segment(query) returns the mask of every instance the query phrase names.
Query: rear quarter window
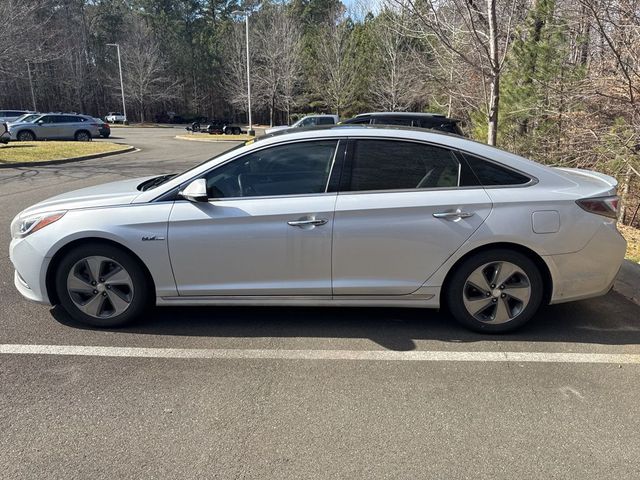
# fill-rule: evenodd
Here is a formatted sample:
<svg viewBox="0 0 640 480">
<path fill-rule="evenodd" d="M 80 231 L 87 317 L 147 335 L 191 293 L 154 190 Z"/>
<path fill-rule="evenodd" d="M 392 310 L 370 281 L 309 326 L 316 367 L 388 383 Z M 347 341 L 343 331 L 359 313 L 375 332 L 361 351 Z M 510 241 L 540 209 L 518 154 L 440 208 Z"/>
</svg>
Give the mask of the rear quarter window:
<svg viewBox="0 0 640 480">
<path fill-rule="evenodd" d="M 467 153 L 463 154 L 476 180 L 483 186 L 503 186 L 522 185 L 530 182 L 531 178 L 525 175 L 505 167 L 483 159 Z M 475 185 L 474 180 L 471 175 L 465 186 Z"/>
</svg>

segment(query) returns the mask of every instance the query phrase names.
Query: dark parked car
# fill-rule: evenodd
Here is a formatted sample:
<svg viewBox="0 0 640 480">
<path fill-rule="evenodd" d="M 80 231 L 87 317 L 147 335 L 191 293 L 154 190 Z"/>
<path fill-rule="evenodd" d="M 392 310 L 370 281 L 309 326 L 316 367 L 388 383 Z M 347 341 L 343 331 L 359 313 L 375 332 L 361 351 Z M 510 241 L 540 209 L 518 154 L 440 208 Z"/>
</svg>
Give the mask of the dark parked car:
<svg viewBox="0 0 640 480">
<path fill-rule="evenodd" d="M 105 122 L 99 118 L 95 118 L 95 120 L 98 125 L 98 129 L 99 133 L 102 138 L 108 138 L 110 135 L 111 131 L 109 123 Z"/>
<path fill-rule="evenodd" d="M 232 135 L 230 134 L 238 135 L 242 133 L 241 127 L 225 120 L 208 120 L 205 118 L 200 118 L 193 122 L 190 127 L 186 127 L 186 130 L 194 132 L 199 132 L 213 134 L 223 134 Z"/>
<path fill-rule="evenodd" d="M 341 122 L 341 124 L 365 124 L 388 125 L 408 126 L 438 130 L 459 135 L 464 135 L 458 125 L 459 120 L 449 118 L 444 115 L 432 113 L 404 112 L 373 112 L 360 114 L 355 117 Z"/>
</svg>

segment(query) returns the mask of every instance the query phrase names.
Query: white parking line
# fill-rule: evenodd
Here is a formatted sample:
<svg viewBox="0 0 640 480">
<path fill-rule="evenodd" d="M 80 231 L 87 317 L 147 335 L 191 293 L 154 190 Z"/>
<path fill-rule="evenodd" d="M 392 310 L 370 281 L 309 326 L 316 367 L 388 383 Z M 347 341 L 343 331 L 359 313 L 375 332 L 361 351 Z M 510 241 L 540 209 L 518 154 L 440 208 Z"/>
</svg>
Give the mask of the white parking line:
<svg viewBox="0 0 640 480">
<path fill-rule="evenodd" d="M 142 358 L 197 359 L 258 359 L 281 360 L 344 360 L 367 361 L 408 361 L 431 362 L 512 362 L 605 364 L 640 364 L 640 354 L 569 353 L 525 352 L 502 352 L 480 351 L 476 352 L 452 351 L 406 351 L 370 350 L 366 351 L 350 350 L 290 350 L 268 349 L 197 349 L 120 347 L 63 345 L 0 344 L 0 354 L 29 355 L 56 355 L 110 357 Z"/>
</svg>

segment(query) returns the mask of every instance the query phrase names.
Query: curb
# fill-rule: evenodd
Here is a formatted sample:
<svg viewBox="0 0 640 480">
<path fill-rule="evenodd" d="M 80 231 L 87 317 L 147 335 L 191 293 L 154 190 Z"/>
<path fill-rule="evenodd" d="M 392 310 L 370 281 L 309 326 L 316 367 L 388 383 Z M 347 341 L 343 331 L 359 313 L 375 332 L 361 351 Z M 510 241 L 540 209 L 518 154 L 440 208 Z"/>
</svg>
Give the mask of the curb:
<svg viewBox="0 0 640 480">
<path fill-rule="evenodd" d="M 181 140 L 193 141 L 213 143 L 234 143 L 245 142 L 249 140 L 247 139 L 226 140 L 220 139 L 221 140 L 216 139 L 198 138 L 192 138 L 182 135 L 178 135 L 174 138 Z"/>
<path fill-rule="evenodd" d="M 639 305 L 640 305 L 640 264 L 635 263 L 628 260 L 624 260 L 614 284 L 614 290 L 626 298 Z"/>
<path fill-rule="evenodd" d="M 100 153 L 70 158 L 55 160 L 51 160 L 32 162 L 0 163 L 0 169 L 7 168 L 12 168 L 36 166 L 42 166 L 62 164 L 75 162 L 105 157 L 119 154 L 128 153 L 137 149 L 132 146 L 126 146 L 129 147 L 124 149 L 110 152 Z"/>
</svg>

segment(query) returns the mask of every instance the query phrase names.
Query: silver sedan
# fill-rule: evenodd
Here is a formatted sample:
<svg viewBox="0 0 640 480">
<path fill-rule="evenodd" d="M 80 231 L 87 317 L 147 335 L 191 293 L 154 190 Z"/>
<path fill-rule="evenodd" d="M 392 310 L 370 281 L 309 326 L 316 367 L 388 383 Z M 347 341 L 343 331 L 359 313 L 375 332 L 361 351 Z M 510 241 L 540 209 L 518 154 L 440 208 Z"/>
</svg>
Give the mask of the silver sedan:
<svg viewBox="0 0 640 480">
<path fill-rule="evenodd" d="M 532 318 L 542 304 L 566 302 L 608 293 L 624 256 L 625 242 L 615 227 L 618 204 L 615 179 L 592 171 L 552 168 L 464 138 L 422 130 L 352 126 L 337 126 L 272 136 L 232 150 L 180 174 L 123 181 L 76 191 L 46 200 L 23 211 L 12 221 L 11 259 L 15 267 L 15 286 L 27 299 L 46 304 L 61 304 L 76 320 L 98 326 L 118 326 L 133 320 L 149 305 L 265 305 L 380 306 L 442 308 L 467 327 L 485 332 L 503 332 L 520 326 Z"/>
</svg>

